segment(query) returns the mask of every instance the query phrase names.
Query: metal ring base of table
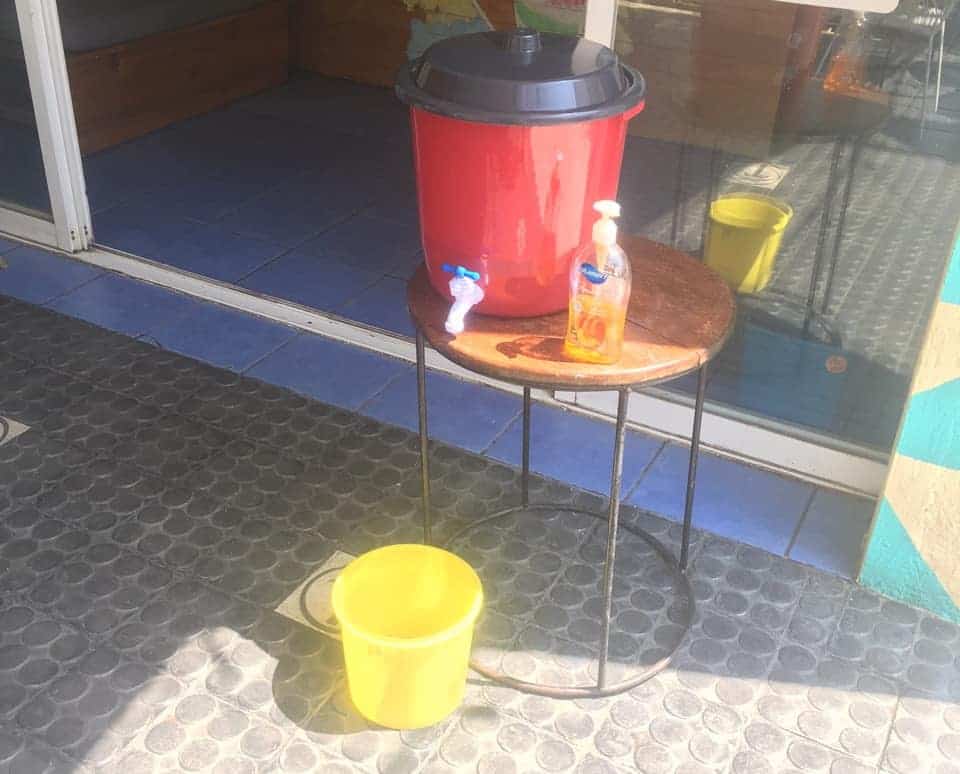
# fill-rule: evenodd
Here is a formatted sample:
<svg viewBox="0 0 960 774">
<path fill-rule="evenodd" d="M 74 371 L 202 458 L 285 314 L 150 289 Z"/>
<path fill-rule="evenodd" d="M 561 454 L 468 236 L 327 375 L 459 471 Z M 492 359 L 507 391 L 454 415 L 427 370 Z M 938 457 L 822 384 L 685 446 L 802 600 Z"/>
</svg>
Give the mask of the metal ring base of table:
<svg viewBox="0 0 960 774">
<path fill-rule="evenodd" d="M 556 686 L 520 680 L 471 660 L 470 666 L 474 671 L 499 684 L 530 694 L 559 699 L 600 698 L 612 696 L 628 691 L 654 677 L 667 666 L 686 637 L 692 623 L 695 604 L 692 588 L 686 575 L 671 551 L 658 540 L 644 530 L 628 524 L 621 524 L 622 528 L 644 541 L 651 547 L 671 572 L 675 586 L 680 589 L 676 599 L 686 599 L 686 614 L 680 624 L 682 631 L 670 652 L 648 667 L 624 680 L 600 688 L 597 684 L 586 686 Z M 510 507 L 471 523 L 457 532 L 445 542 L 444 548 L 450 548 L 461 538 L 484 525 L 524 512 L 562 512 L 587 516 L 606 523 L 608 515 L 558 504 L 530 504 Z"/>
<path fill-rule="evenodd" d="M 596 685 L 571 687 L 543 685 L 518 680 L 475 663 L 476 671 L 499 683 L 521 691 L 556 698 L 597 698 L 621 693 L 649 679 L 666 666 L 682 639 L 668 656 L 632 678 L 611 685 L 607 679 L 617 540 L 622 490 L 623 462 L 630 386 L 622 384 L 618 389 L 618 404 L 615 428 L 608 507 L 606 545 L 601 591 L 603 607 Z M 706 363 L 699 366 L 689 458 L 679 559 L 675 559 L 669 551 L 652 536 L 629 525 L 624 526 L 650 545 L 675 575 L 686 592 L 688 614 L 692 619 L 694 599 L 685 572 L 688 565 L 699 446 L 706 386 Z M 426 379 L 425 336 L 418 328 L 416 339 L 418 414 L 424 544 L 432 544 L 432 515 L 429 468 L 429 441 Z M 448 541 L 448 545 L 474 528 L 517 512 L 553 510 L 585 514 L 602 520 L 603 516 L 590 511 L 541 504 L 531 505 L 529 495 L 531 431 L 531 387 L 523 384 L 523 405 L 521 469 L 521 505 L 494 514 L 469 525 Z M 687 619 L 684 631 L 690 626 Z"/>
</svg>

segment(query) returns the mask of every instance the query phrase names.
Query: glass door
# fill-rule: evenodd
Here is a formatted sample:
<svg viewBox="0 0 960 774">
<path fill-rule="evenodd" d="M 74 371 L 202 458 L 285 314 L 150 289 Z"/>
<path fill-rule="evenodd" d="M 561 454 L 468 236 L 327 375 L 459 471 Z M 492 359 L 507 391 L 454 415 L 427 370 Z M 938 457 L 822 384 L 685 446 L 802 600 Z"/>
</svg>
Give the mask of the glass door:
<svg viewBox="0 0 960 774">
<path fill-rule="evenodd" d="M 55 0 L 0 0 L 0 173 L 0 232 L 70 251 L 86 248 L 90 240 L 89 212 L 87 206 Z"/>
<path fill-rule="evenodd" d="M 738 295 L 738 322 L 734 336 L 711 368 L 703 438 L 716 447 L 859 490 L 872 491 L 880 485 L 960 216 L 960 71 L 958 67 L 960 6 L 955 0 L 815 0 L 810 5 L 763 0 L 587 0 L 584 26 L 645 76 L 649 95 L 646 110 L 630 124 L 619 193 L 625 229 L 699 258 L 721 273 Z M 690 425 L 691 381 L 653 390 L 634 401 L 639 422 L 676 417 L 668 431 L 683 436 Z M 602 396 L 580 395 L 576 403 L 608 413 L 614 409 Z M 551 0 L 524 0 L 545 11 Z M 654 397 L 688 410 L 653 404 Z"/>
</svg>

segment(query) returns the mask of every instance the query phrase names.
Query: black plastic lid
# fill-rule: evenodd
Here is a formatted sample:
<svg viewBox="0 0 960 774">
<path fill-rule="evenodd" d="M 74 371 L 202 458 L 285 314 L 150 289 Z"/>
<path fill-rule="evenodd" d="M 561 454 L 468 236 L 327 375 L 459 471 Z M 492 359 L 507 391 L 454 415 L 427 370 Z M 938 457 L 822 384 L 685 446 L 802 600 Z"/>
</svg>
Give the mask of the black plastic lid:
<svg viewBox="0 0 960 774">
<path fill-rule="evenodd" d="M 431 45 L 421 57 L 403 68 L 398 76 L 397 93 L 403 102 L 434 112 L 469 121 L 504 124 L 547 124 L 600 118 L 624 112 L 640 102 L 644 95 L 644 83 L 640 74 L 620 62 L 616 54 L 606 47 L 586 39 L 525 29 L 476 33 L 448 38 Z"/>
</svg>

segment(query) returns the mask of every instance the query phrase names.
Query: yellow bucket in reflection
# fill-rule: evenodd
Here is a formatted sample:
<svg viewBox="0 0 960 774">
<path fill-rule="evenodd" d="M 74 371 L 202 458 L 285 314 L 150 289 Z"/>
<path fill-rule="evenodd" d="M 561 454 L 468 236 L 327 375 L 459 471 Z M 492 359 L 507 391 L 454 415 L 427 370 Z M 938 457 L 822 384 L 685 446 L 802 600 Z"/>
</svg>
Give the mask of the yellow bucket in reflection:
<svg viewBox="0 0 960 774">
<path fill-rule="evenodd" d="M 358 712 L 376 724 L 396 729 L 410 729 L 431 726 L 460 706 L 465 690 L 474 625 L 481 609 L 483 597 L 480 580 L 473 568 L 459 557 L 433 546 L 405 544 L 385 547 L 363 554 L 348 565 L 335 581 L 332 594 L 333 609 L 341 629 L 349 693 Z"/>
<path fill-rule="evenodd" d="M 710 223 L 704 253 L 705 263 L 716 271 L 739 293 L 756 293 L 763 289 L 770 280 L 784 230 L 793 216 L 793 209 L 787 204 L 768 196 L 749 193 L 738 193 L 723 196 L 714 201 L 710 208 Z"/>
</svg>

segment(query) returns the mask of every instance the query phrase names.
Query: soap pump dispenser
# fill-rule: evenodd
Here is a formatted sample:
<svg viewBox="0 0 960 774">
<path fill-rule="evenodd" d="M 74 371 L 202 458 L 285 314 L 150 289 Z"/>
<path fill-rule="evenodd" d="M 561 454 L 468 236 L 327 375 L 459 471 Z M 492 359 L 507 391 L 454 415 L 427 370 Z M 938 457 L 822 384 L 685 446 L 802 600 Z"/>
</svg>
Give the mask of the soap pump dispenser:
<svg viewBox="0 0 960 774">
<path fill-rule="evenodd" d="M 620 216 L 620 206 L 616 201 L 602 200 L 594 203 L 594 210 L 602 216 L 595 222 L 592 232 L 592 243 L 578 253 L 571 268 L 570 287 L 569 320 L 564 347 L 565 355 L 573 360 L 592 363 L 609 364 L 617 362 L 621 356 L 627 312 L 631 293 L 631 267 L 626 255 L 617 243 L 617 225 L 614 219 Z"/>
</svg>

